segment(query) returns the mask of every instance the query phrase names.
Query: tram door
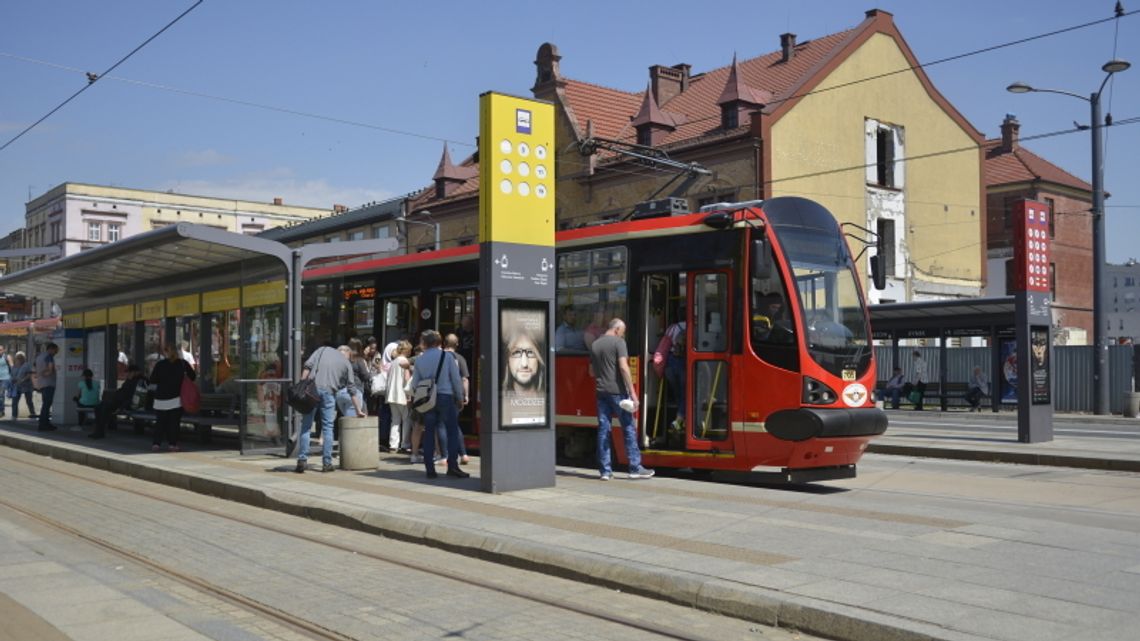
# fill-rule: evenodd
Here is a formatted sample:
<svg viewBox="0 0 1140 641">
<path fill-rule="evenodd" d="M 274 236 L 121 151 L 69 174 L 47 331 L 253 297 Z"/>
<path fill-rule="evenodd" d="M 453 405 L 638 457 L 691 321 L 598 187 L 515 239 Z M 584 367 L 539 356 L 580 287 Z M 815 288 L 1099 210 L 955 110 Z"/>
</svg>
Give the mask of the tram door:
<svg viewBox="0 0 1140 641">
<path fill-rule="evenodd" d="M 381 305 L 378 309 L 382 310 L 381 326 L 381 339 L 377 342 L 382 347 L 393 341 L 406 337 L 414 346 L 418 344 L 419 300 L 418 295 L 391 295 L 381 300 Z"/>
<path fill-rule="evenodd" d="M 475 289 L 465 289 L 442 292 L 436 295 L 435 328 L 445 337 L 449 334 L 455 334 L 459 340 L 459 345 L 455 352 L 462 355 L 467 364 L 470 378 L 469 383 L 469 395 L 472 401 L 459 412 L 460 429 L 465 439 L 478 434 L 476 423 L 476 400 L 478 396 L 478 368 L 476 343 L 478 334 L 475 322 L 477 315 L 477 297 Z"/>
<path fill-rule="evenodd" d="M 726 271 L 691 272 L 689 279 L 686 360 L 686 385 L 688 405 L 685 423 L 686 433 L 685 437 L 686 449 L 731 451 L 733 447 L 731 440 L 728 385 L 730 369 L 729 349 L 730 295 L 730 273 Z"/>
<path fill-rule="evenodd" d="M 674 342 L 671 337 L 678 334 L 673 324 L 684 320 L 687 294 L 687 274 L 683 272 L 647 274 L 643 280 L 643 305 L 639 315 L 642 320 L 641 334 L 645 343 L 638 348 L 630 346 L 630 357 L 641 355 L 638 368 L 633 372 L 642 396 L 639 416 L 643 448 L 661 450 L 685 450 L 685 439 L 683 425 L 687 404 L 683 393 L 685 334 L 681 333 Z M 663 342 L 667 334 L 671 334 L 670 339 Z"/>
</svg>

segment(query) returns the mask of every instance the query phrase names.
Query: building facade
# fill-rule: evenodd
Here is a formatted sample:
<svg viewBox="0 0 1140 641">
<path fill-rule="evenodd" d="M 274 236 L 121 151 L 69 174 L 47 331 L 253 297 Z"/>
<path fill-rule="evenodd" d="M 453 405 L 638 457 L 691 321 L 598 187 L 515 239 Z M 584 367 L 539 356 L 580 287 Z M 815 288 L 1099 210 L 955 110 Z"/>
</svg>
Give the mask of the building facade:
<svg viewBox="0 0 1140 641">
<path fill-rule="evenodd" d="M 1126 344 L 1135 344 L 1140 342 L 1140 263 L 1135 259 L 1129 259 L 1126 263 L 1118 265 L 1108 264 L 1104 273 L 1106 281 L 1103 285 L 1111 298 L 1111 305 L 1107 311 L 1107 336 L 1111 343 Z"/>
<path fill-rule="evenodd" d="M 869 292 L 872 303 L 980 295 L 985 279 L 985 201 L 982 188 L 981 148 L 984 137 L 933 87 L 886 11 L 872 10 L 852 29 L 799 43 L 794 34 L 780 34 L 778 51 L 697 73 L 687 64 L 650 66 L 645 90 L 614 89 L 564 76 L 559 48 L 549 42 L 538 48 L 533 96 L 556 105 L 557 224 L 561 229 L 626 217 L 643 201 L 672 197 L 693 211 L 706 204 L 798 195 L 817 200 L 844 222 L 860 226 L 850 230 L 871 242 L 876 232 L 887 239 L 888 288 Z M 430 186 L 409 200 L 409 217 L 426 210 L 443 228 L 444 245 L 474 243 L 477 233 L 478 166 L 475 156 L 453 163 L 446 149 Z M 698 173 L 683 170 L 694 162 L 709 171 Z M 645 155 L 673 162 L 645 161 Z"/>
<path fill-rule="evenodd" d="M 1091 185 L 1019 145 L 1020 125 L 1015 116 L 1007 114 L 1001 126 L 1001 138 L 986 140 L 984 169 L 989 216 L 987 223 L 987 259 L 990 278 L 985 292 L 989 296 L 1003 296 L 1010 293 L 1013 261 L 1011 207 L 1017 200 L 1028 199 L 1045 203 L 1049 207 L 1050 223 L 1051 278 L 1053 293 L 1052 311 L 1055 339 L 1058 344 L 1083 345 L 1091 343 L 1093 331 L 1093 273 L 1091 215 Z"/>
</svg>

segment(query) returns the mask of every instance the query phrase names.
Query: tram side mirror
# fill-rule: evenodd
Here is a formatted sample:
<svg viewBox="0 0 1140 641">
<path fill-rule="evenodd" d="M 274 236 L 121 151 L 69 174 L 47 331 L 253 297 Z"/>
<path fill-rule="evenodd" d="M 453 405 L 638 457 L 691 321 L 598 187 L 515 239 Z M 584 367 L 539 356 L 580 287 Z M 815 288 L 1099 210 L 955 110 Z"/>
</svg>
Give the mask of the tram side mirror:
<svg viewBox="0 0 1140 641">
<path fill-rule="evenodd" d="M 882 290 L 886 288 L 886 276 L 883 263 L 883 256 L 879 254 L 871 257 L 870 262 L 870 267 L 872 282 L 875 289 Z"/>
<path fill-rule="evenodd" d="M 771 253 L 764 240 L 760 239 L 752 240 L 752 253 L 751 251 L 752 273 L 753 277 L 762 280 L 771 278 L 773 269 Z"/>
</svg>

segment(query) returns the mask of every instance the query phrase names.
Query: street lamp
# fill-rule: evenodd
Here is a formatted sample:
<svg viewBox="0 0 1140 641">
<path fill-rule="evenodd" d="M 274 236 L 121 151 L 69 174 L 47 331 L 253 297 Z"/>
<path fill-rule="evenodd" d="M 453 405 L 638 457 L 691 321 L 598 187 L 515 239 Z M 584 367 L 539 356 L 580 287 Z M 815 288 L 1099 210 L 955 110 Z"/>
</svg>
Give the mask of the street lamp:
<svg viewBox="0 0 1140 641">
<path fill-rule="evenodd" d="M 409 219 L 406 213 L 402 213 L 396 222 L 405 224 L 410 223 L 419 225 L 430 226 L 434 228 L 434 248 L 437 252 L 441 247 L 440 234 L 440 227 L 439 223 L 434 221 L 428 222 Z M 429 218 L 433 218 L 429 210 L 420 210 L 416 212 Z M 405 234 L 406 236 L 406 227 Z"/>
<path fill-rule="evenodd" d="M 1007 86 L 1007 91 L 1019 94 L 1032 92 L 1061 94 L 1089 102 L 1091 109 L 1090 131 L 1092 138 L 1092 204 L 1093 248 L 1093 300 L 1094 332 L 1093 337 L 1095 358 L 1094 379 L 1094 410 L 1097 415 L 1109 414 L 1109 384 L 1108 349 L 1105 323 L 1106 297 L 1102 281 L 1105 261 L 1104 193 L 1103 180 L 1102 121 L 1100 100 L 1105 85 L 1114 73 L 1125 71 L 1131 66 L 1128 61 L 1113 59 L 1103 65 L 1102 69 L 1106 74 L 1098 89 L 1087 98 L 1079 94 L 1062 90 L 1035 88 L 1023 82 L 1016 82 Z"/>
</svg>

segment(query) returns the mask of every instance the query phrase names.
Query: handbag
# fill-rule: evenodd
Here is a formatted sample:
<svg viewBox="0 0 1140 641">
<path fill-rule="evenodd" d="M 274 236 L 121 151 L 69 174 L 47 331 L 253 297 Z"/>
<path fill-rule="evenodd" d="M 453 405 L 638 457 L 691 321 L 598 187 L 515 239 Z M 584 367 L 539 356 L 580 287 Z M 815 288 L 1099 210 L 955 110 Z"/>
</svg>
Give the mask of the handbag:
<svg viewBox="0 0 1140 641">
<path fill-rule="evenodd" d="M 388 386 L 388 372 L 383 372 L 383 371 L 372 375 L 371 379 L 370 388 L 371 394 L 374 396 L 380 396 L 386 393 Z"/>
<path fill-rule="evenodd" d="M 414 410 L 421 414 L 425 414 L 433 409 L 436 405 L 438 381 L 447 353 L 441 351 L 441 355 L 434 378 L 419 381 L 413 390 L 411 406 Z"/>
<path fill-rule="evenodd" d="M 180 392 L 180 399 L 181 405 L 184 411 L 189 414 L 198 414 L 201 404 L 201 395 L 199 389 L 188 376 L 183 376 Z"/>
<path fill-rule="evenodd" d="M 917 390 L 913 390 L 908 394 L 907 398 L 911 403 L 916 404 L 920 402 L 922 398 L 922 394 Z"/>
<path fill-rule="evenodd" d="M 313 411 L 320 402 L 320 396 L 314 380 L 320 361 L 324 357 L 322 352 L 310 376 L 291 384 L 287 389 L 286 400 L 290 407 L 301 414 L 307 414 Z"/>
</svg>

